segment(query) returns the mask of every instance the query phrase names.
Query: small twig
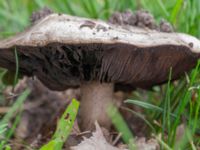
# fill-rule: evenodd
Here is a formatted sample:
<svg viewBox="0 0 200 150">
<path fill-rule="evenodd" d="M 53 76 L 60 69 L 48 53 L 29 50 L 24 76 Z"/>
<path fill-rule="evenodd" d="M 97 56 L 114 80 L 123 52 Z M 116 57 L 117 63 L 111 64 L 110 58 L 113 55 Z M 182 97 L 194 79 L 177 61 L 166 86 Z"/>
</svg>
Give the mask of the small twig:
<svg viewBox="0 0 200 150">
<path fill-rule="evenodd" d="M 12 92 L 9 92 L 9 96 L 6 97 L 7 100 L 12 99 L 20 95 L 18 94 L 16 94 Z"/>
<path fill-rule="evenodd" d="M 112 143 L 113 146 L 115 146 L 121 137 L 122 135 L 122 133 L 120 132 Z"/>
<path fill-rule="evenodd" d="M 86 131 L 76 134 L 76 136 L 80 136 L 91 133 L 91 131 Z"/>
<path fill-rule="evenodd" d="M 159 127 L 161 128 L 162 126 L 158 121 L 154 120 L 153 119 L 153 123 Z"/>
</svg>

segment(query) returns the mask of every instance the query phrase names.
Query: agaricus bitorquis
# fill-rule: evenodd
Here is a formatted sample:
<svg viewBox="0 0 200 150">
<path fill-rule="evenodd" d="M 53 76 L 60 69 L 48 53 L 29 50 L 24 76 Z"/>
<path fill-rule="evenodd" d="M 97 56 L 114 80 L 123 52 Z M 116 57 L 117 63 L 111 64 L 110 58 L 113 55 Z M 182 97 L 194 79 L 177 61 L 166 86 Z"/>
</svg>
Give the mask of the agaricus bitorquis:
<svg viewBox="0 0 200 150">
<path fill-rule="evenodd" d="M 53 13 L 37 21 L 25 31 L 5 40 L 0 41 L 0 66 L 6 68 L 11 71 L 16 71 L 16 66 L 14 50 L 17 50 L 19 61 L 19 70 L 20 74 L 30 76 L 36 76 L 44 85 L 53 90 L 64 90 L 68 88 L 75 88 L 80 87 L 81 93 L 80 124 L 81 130 L 91 130 L 96 119 L 101 126 L 109 129 L 111 122 L 106 112 L 107 106 L 115 101 L 113 94 L 115 88 L 119 89 L 147 88 L 164 83 L 168 80 L 170 69 L 172 67 L 172 80 L 177 79 L 186 72 L 190 70 L 195 66 L 200 55 L 200 42 L 196 37 L 181 33 L 168 33 L 142 28 L 134 27 L 129 25 L 125 26 L 116 25 L 98 20 L 78 17 L 62 14 L 57 14 Z"/>
</svg>

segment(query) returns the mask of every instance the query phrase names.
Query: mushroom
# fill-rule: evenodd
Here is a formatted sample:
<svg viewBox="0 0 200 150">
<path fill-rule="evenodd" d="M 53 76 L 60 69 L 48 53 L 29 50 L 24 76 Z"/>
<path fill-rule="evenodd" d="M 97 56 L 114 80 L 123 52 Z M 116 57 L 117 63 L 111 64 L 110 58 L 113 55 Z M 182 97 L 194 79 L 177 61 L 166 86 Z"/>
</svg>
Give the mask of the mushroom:
<svg viewBox="0 0 200 150">
<path fill-rule="evenodd" d="M 82 130 L 88 130 L 94 128 L 94 122 L 97 120 L 101 126 L 109 129 L 111 122 L 106 113 L 106 109 L 110 103 L 115 103 L 115 99 L 113 95 L 114 90 L 131 90 L 135 88 L 147 88 L 164 83 L 168 80 L 170 68 L 172 68 L 172 80 L 178 79 L 185 72 L 190 70 L 195 66 L 200 55 L 200 41 L 196 38 L 186 34 L 178 33 L 169 33 L 129 26 L 123 26 L 110 24 L 103 21 L 66 15 L 53 13 L 38 21 L 31 27 L 19 34 L 6 40 L 0 41 L 0 66 L 15 72 L 15 56 L 13 51 L 17 50 L 19 61 L 19 70 L 21 74 L 29 76 L 37 76 L 42 83 L 52 90 L 64 90 L 68 88 L 75 88 L 80 87 L 81 93 L 80 126 Z"/>
</svg>

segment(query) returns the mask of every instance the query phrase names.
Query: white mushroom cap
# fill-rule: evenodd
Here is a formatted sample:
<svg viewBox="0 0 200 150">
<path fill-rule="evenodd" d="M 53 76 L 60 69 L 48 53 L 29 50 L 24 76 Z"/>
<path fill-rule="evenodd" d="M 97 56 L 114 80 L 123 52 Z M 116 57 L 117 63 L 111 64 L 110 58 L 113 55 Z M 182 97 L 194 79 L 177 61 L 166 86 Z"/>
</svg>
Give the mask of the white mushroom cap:
<svg viewBox="0 0 200 150">
<path fill-rule="evenodd" d="M 49 43 L 58 42 L 67 44 L 74 43 L 78 44 L 91 43 L 111 43 L 109 44 L 118 43 L 123 43 L 128 44 L 135 45 L 139 47 L 149 47 L 161 45 L 175 45 L 179 46 L 180 45 L 190 47 L 191 51 L 196 53 L 200 52 L 200 41 L 196 38 L 186 34 L 180 33 L 170 33 L 160 32 L 153 30 L 138 28 L 139 27 L 127 26 L 125 27 L 109 24 L 102 21 L 65 15 L 51 14 L 38 22 L 38 23 L 24 32 L 14 37 L 4 41 L 0 41 L 0 48 L 7 48 L 11 47 L 15 45 L 26 46 L 44 46 Z M 192 45 L 192 47 L 189 46 Z"/>
</svg>

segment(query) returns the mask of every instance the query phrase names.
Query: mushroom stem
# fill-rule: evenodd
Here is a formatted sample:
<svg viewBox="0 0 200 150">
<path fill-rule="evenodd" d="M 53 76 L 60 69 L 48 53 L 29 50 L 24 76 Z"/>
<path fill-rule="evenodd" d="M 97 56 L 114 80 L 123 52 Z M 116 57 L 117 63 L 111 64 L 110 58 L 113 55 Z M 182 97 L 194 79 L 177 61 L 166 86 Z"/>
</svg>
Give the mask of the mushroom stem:
<svg viewBox="0 0 200 150">
<path fill-rule="evenodd" d="M 82 131 L 90 130 L 94 129 L 94 124 L 97 120 L 101 127 L 103 127 L 107 129 L 109 129 L 111 125 L 111 121 L 106 112 L 109 104 L 113 103 L 114 102 L 114 98 L 113 93 L 114 84 L 110 83 L 101 83 L 97 81 L 93 81 L 89 82 L 85 82 L 85 83 L 81 85 L 81 96 L 80 115 L 80 125 L 79 125 Z"/>
</svg>

